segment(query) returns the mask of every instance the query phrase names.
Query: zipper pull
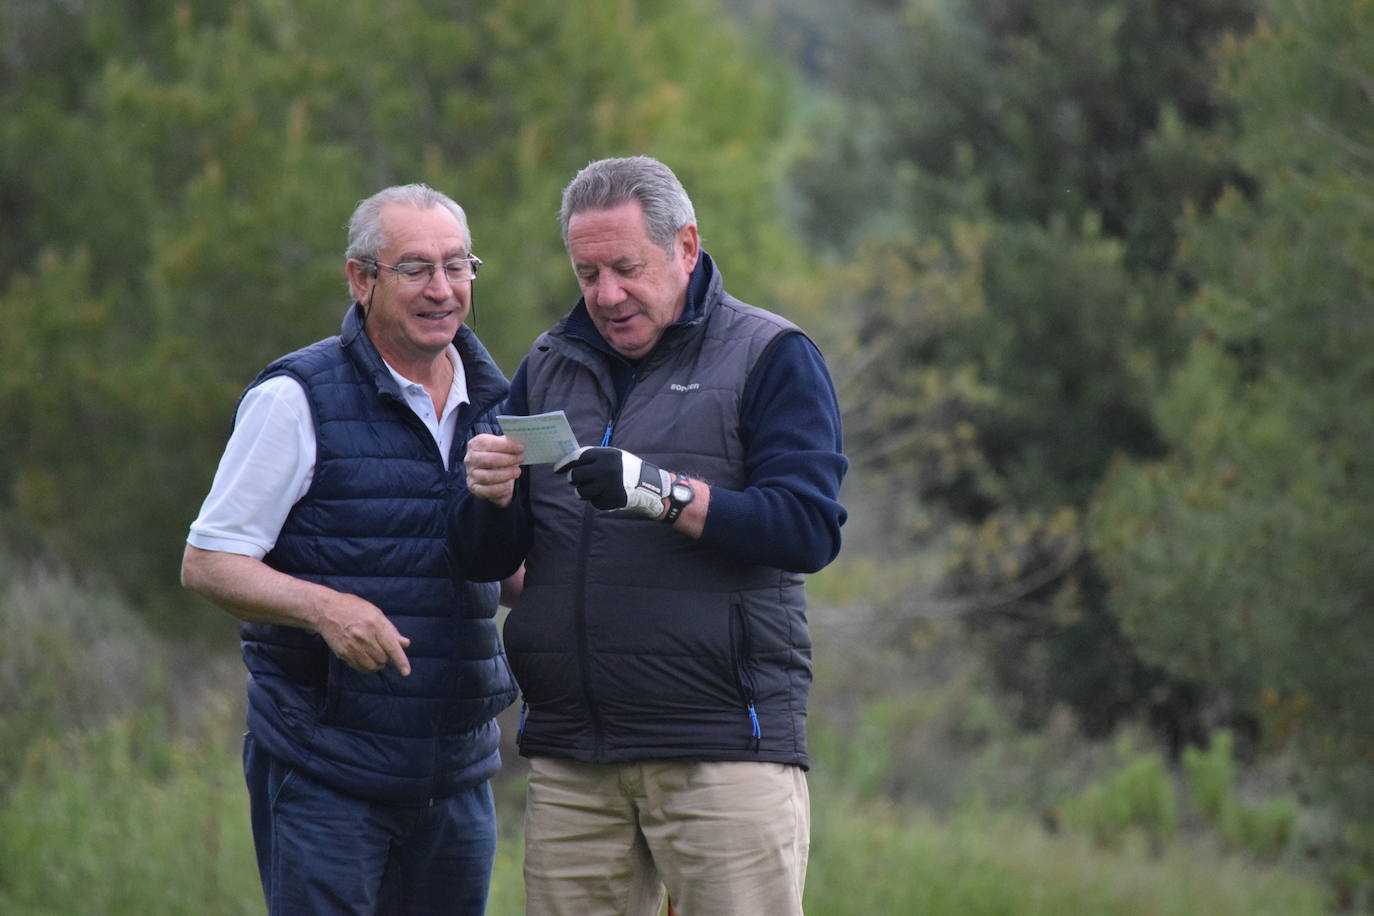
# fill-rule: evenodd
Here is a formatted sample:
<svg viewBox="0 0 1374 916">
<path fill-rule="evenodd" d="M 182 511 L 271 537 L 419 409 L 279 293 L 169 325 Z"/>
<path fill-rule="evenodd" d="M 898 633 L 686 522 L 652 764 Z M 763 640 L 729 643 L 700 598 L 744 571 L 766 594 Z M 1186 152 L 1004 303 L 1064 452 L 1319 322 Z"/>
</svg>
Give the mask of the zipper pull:
<svg viewBox="0 0 1374 916">
<path fill-rule="evenodd" d="M 613 427 L 613 421 L 606 426 L 600 446 L 604 447 L 609 445 L 611 439 Z"/>
<path fill-rule="evenodd" d="M 751 733 L 754 740 L 754 751 L 758 751 L 761 738 L 761 728 L 754 704 L 750 702 L 747 708 L 751 724 Z"/>
<path fill-rule="evenodd" d="M 517 741 L 523 734 L 528 706 L 526 702 L 522 699 L 517 728 Z"/>
</svg>

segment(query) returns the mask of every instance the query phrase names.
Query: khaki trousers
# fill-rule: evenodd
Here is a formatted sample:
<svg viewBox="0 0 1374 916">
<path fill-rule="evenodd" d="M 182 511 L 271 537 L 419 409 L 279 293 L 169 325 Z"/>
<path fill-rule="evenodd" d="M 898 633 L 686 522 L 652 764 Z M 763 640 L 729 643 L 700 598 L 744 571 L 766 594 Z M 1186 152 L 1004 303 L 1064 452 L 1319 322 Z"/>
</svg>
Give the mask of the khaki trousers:
<svg viewBox="0 0 1374 916">
<path fill-rule="evenodd" d="M 524 829 L 527 916 L 658 916 L 665 886 L 679 916 L 800 916 L 809 844 L 809 793 L 805 774 L 799 767 L 760 762 L 648 762 L 618 765 L 588 764 L 561 758 L 535 757 L 531 761 Z"/>
</svg>

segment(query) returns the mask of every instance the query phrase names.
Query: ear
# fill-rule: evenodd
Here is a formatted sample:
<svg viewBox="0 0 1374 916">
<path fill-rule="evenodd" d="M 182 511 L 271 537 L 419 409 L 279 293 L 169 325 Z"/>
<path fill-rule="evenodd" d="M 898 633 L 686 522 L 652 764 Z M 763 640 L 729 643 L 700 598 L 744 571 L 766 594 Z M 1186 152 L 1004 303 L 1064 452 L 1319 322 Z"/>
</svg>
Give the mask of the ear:
<svg viewBox="0 0 1374 916">
<path fill-rule="evenodd" d="M 683 265 L 685 272 L 689 274 L 694 270 L 700 253 L 698 230 L 695 224 L 689 223 L 678 230 L 677 236 L 675 240 L 675 249 Z"/>
<path fill-rule="evenodd" d="M 345 272 L 355 300 L 361 302 L 365 300 L 374 283 L 377 272 L 376 266 L 367 262 L 356 259 L 348 259 L 345 266 Z"/>
</svg>

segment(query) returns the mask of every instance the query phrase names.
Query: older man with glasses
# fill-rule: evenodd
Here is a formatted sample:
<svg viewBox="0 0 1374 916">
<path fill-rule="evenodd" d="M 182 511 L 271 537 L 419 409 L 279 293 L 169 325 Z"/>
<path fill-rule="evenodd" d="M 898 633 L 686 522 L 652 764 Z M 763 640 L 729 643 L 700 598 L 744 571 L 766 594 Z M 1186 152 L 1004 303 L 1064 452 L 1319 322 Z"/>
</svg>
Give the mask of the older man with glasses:
<svg viewBox="0 0 1374 916">
<path fill-rule="evenodd" d="M 466 321 L 477 267 L 465 214 L 453 200 L 423 184 L 390 187 L 359 203 L 350 222 L 345 271 L 353 300 L 340 333 L 271 362 L 238 402 L 233 432 L 185 550 L 181 581 L 240 619 L 242 654 L 249 673 L 244 763 L 260 874 L 270 914 L 483 913 L 497 841 L 490 778 L 499 766 L 497 715 L 516 695 L 494 624 L 498 585 L 465 580 L 455 568 L 448 540 L 448 501 L 465 484 L 461 458 L 471 436 L 494 431 L 493 409 L 507 396 L 508 383 Z"/>
</svg>

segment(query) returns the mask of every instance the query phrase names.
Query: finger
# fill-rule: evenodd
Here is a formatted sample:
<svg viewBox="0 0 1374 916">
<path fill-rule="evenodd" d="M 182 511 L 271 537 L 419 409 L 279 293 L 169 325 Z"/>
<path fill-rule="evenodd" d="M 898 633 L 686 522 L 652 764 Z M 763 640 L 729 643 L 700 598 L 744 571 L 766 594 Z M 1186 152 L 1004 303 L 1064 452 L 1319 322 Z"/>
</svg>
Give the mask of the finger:
<svg viewBox="0 0 1374 916">
<path fill-rule="evenodd" d="M 508 466 L 498 467 L 475 467 L 466 469 L 468 478 L 480 484 L 495 484 L 513 481 L 523 473 L 519 464 L 513 464 Z"/>
<path fill-rule="evenodd" d="M 366 648 L 366 655 L 372 672 L 380 671 L 386 665 L 389 655 L 388 648 L 384 645 L 369 644 Z"/>
<path fill-rule="evenodd" d="M 557 461 L 553 466 L 554 473 L 563 473 L 571 467 L 579 465 L 583 462 L 583 455 L 587 452 L 590 447 L 583 446 L 564 456 Z"/>
<path fill-rule="evenodd" d="M 474 436 L 470 439 L 467 446 L 470 451 L 497 451 L 501 450 L 501 441 L 508 438 L 506 437 L 488 433 L 482 433 Z"/>
<path fill-rule="evenodd" d="M 518 454 L 502 453 L 492 453 L 468 454 L 464 459 L 465 469 L 469 472 L 483 473 L 494 479 L 499 477 L 512 478 L 518 475 L 523 459 L 523 452 Z"/>
<path fill-rule="evenodd" d="M 514 484 L 508 484 L 504 487 L 500 486 L 469 488 L 472 493 L 479 498 L 492 503 L 499 508 L 507 508 L 513 500 L 514 490 Z"/>
<path fill-rule="evenodd" d="M 496 436 L 488 434 L 484 434 L 473 438 L 472 442 L 476 443 L 481 440 L 478 448 L 483 451 L 510 454 L 523 454 L 524 446 L 520 441 L 506 436 Z"/>
<path fill-rule="evenodd" d="M 362 647 L 355 653 L 340 657 L 350 668 L 360 673 L 367 674 L 377 673 L 384 665 L 385 656 L 378 657 L 370 648 Z"/>
<path fill-rule="evenodd" d="M 371 673 L 370 664 L 353 656 L 339 656 L 342 661 L 351 669 L 360 673 Z"/>
<path fill-rule="evenodd" d="M 514 493 L 514 483 L 510 481 L 496 484 L 483 484 L 469 476 L 466 482 L 467 491 L 479 499 L 494 503 L 501 508 L 505 508 L 512 501 Z"/>
<path fill-rule="evenodd" d="M 409 640 L 404 637 L 399 637 L 398 639 L 387 643 L 386 647 L 388 659 L 401 676 L 409 676 L 411 672 L 411 666 L 403 647 L 409 645 Z"/>
<path fill-rule="evenodd" d="M 469 467 L 505 467 L 522 463 L 525 449 L 522 443 L 507 437 L 499 437 L 488 434 L 481 434 L 468 442 L 464 459 L 465 465 Z"/>
<path fill-rule="evenodd" d="M 587 469 L 578 468 L 573 470 L 570 475 L 570 482 L 575 488 L 582 499 L 593 499 L 623 489 L 617 481 L 608 481 L 604 476 Z"/>
</svg>

